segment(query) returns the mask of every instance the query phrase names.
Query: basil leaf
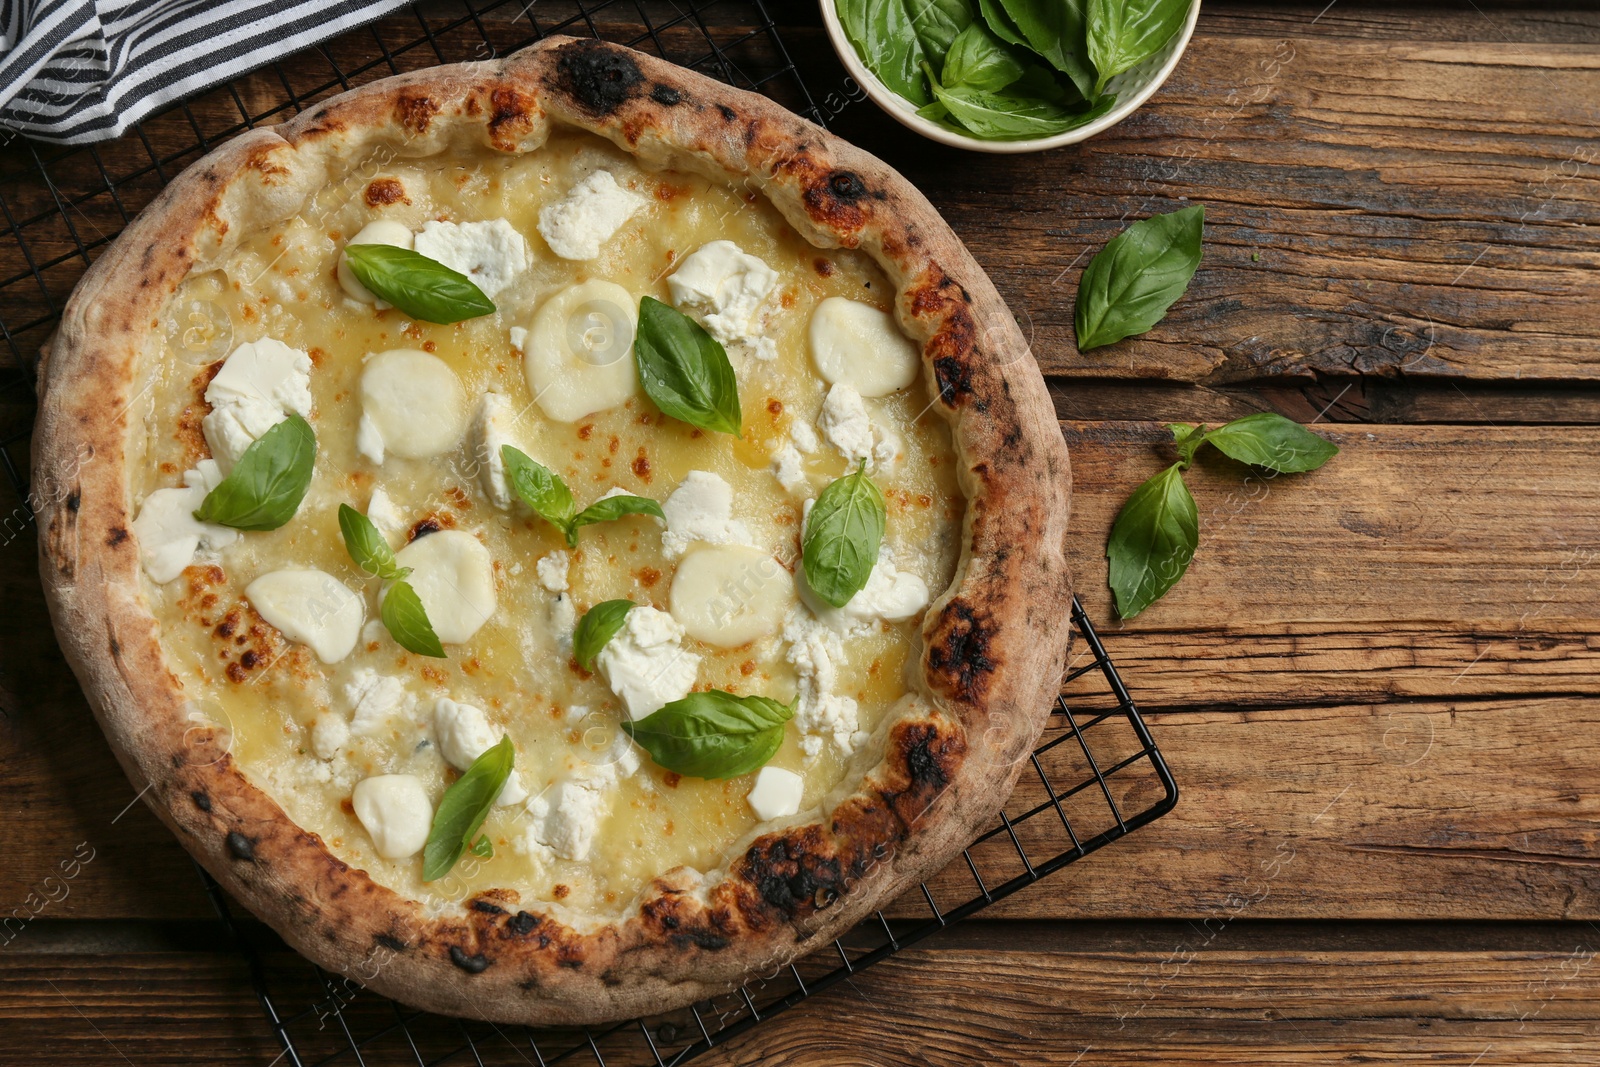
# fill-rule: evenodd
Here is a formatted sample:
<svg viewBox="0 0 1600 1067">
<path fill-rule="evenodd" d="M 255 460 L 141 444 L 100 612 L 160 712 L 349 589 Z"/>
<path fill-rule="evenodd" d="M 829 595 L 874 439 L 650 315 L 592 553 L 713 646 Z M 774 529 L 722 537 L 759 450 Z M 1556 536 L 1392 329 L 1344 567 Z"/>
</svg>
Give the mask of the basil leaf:
<svg viewBox="0 0 1600 1067">
<path fill-rule="evenodd" d="M 628 515 L 648 515 L 666 521 L 660 503 L 652 499 L 631 495 L 616 495 L 598 500 L 586 508 L 573 519 L 574 539 L 576 529 L 595 523 L 613 521 Z"/>
<path fill-rule="evenodd" d="M 502 736 L 500 741 L 477 757 L 466 772 L 447 789 L 435 812 L 430 833 L 424 848 L 423 882 L 433 881 L 448 873 L 460 858 L 484 822 L 510 776 L 514 766 L 515 752 L 509 736 Z M 474 848 L 477 855 L 493 855 L 491 844 L 486 853 Z"/>
<path fill-rule="evenodd" d="M 753 771 L 767 762 L 783 743 L 785 723 L 793 716 L 793 707 L 769 698 L 757 696 L 738 696 L 719 690 L 693 693 L 670 703 L 640 721 L 622 721 L 624 732 L 649 752 L 657 764 L 678 774 L 703 778 L 731 778 Z"/>
<path fill-rule="evenodd" d="M 339 523 L 347 552 L 355 563 L 369 575 L 387 580 L 401 580 L 410 573 L 410 568 L 401 567 L 386 540 L 367 516 L 346 504 L 340 504 Z"/>
<path fill-rule="evenodd" d="M 227 477 L 207 494 L 194 518 L 243 530 L 262 531 L 278 529 L 292 519 L 305 496 L 312 479 L 316 449 L 315 435 L 305 419 L 292 413 L 248 446 Z"/>
<path fill-rule="evenodd" d="M 501 451 L 508 482 L 523 502 L 538 515 L 562 530 L 570 546 L 576 544 L 576 532 L 572 524 L 576 514 L 576 505 L 570 490 L 559 476 L 511 445 L 503 445 Z"/>
<path fill-rule="evenodd" d="M 742 418 L 736 379 L 724 348 L 693 319 L 659 301 L 645 295 L 641 302 L 634 349 L 639 377 L 644 390 L 664 413 L 702 429 L 740 435 Z"/>
<path fill-rule="evenodd" d="M 988 91 L 998 91 L 1022 78 L 1025 68 L 1003 41 L 992 33 L 980 22 L 974 22 L 961 31 L 949 47 L 938 78 L 945 89 L 960 87 Z"/>
<path fill-rule="evenodd" d="M 428 618 L 420 597 L 405 580 L 395 580 L 384 592 L 380 609 L 380 618 L 394 640 L 404 648 L 417 654 L 437 658 L 446 658 L 446 654 Z"/>
<path fill-rule="evenodd" d="M 1237 461 L 1284 473 L 1299 473 L 1317 469 L 1338 452 L 1338 447 L 1291 420 L 1272 412 L 1261 412 L 1232 421 L 1205 434 L 1199 443 L 1210 443 Z"/>
<path fill-rule="evenodd" d="M 837 479 L 824 489 L 809 513 L 802 541 L 802 562 L 807 585 L 823 600 L 835 607 L 842 607 L 865 586 L 876 562 L 886 526 L 886 508 L 883 494 L 867 475 L 864 461 L 856 472 Z"/>
<path fill-rule="evenodd" d="M 1181 464 L 1174 464 L 1136 489 L 1119 514 L 1112 529 L 1106 552 L 1109 563 L 1109 583 L 1116 600 L 1118 614 L 1124 619 L 1131 619 L 1168 591 L 1183 576 L 1198 545 L 1198 517 L 1195 501 L 1182 479 Z"/>
<path fill-rule="evenodd" d="M 1200 262 L 1204 207 L 1195 206 L 1136 222 L 1108 242 L 1085 269 L 1078 289 L 1075 321 L 1079 351 L 1086 351 L 1147 331 L 1162 319 L 1171 305 L 1184 293 Z"/>
<path fill-rule="evenodd" d="M 838 0 L 837 10 L 842 28 L 864 65 L 891 91 L 918 106 L 931 101 L 921 71 L 921 65 L 927 58 L 904 0 Z"/>
<path fill-rule="evenodd" d="M 900 0 L 907 7 L 918 41 L 928 57 L 937 63 L 950 50 L 955 39 L 977 19 L 971 0 Z"/>
<path fill-rule="evenodd" d="M 1075 111 L 1047 100 L 960 87 L 948 88 L 933 82 L 932 90 L 939 102 L 947 108 L 951 117 L 974 135 L 987 140 L 1014 140 L 1050 136 L 1084 125 L 1110 110 L 1115 104 L 1115 96 L 1103 96 L 1091 109 Z"/>
<path fill-rule="evenodd" d="M 495 855 L 492 843 L 488 836 L 485 835 L 480 837 L 470 846 L 469 850 L 474 855 L 481 858 L 491 858 Z"/>
<path fill-rule="evenodd" d="M 471 279 L 439 262 L 412 250 L 384 244 L 345 245 L 344 255 L 357 279 L 374 294 L 411 317 L 438 324 L 449 324 L 495 312 L 495 305 Z"/>
<path fill-rule="evenodd" d="M 1084 98 L 1093 99 L 1097 96 L 1095 71 L 1089 59 L 1086 37 L 1086 0 L 980 0 L 980 8 L 986 23 L 1004 40 L 1027 47 L 1070 78 Z"/>
<path fill-rule="evenodd" d="M 636 605 L 629 599 L 608 600 L 596 605 L 587 611 L 576 627 L 573 636 L 573 655 L 578 664 L 586 670 L 592 671 L 598 654 L 625 623 L 627 615 Z"/>
<path fill-rule="evenodd" d="M 1102 92 L 1108 80 L 1142 62 L 1164 47 L 1181 29 L 1189 13 L 1190 0 L 1087 0 L 1086 53 L 1098 72 L 1095 93 Z"/>
</svg>

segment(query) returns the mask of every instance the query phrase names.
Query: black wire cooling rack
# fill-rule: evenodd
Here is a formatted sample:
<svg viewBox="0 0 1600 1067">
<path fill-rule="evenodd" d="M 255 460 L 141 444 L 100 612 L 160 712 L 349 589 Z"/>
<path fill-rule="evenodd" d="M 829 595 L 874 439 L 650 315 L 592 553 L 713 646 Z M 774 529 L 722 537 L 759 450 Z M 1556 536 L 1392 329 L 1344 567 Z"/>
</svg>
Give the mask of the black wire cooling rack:
<svg viewBox="0 0 1600 1067">
<path fill-rule="evenodd" d="M 949 869 L 813 955 L 725 995 L 678 1012 L 597 1029 L 539 1030 L 506 1027 L 415 1012 L 364 990 L 358 976 L 331 975 L 298 958 L 262 927 L 235 921 L 223 892 L 203 873 L 211 899 L 247 965 L 286 1064 L 586 1063 L 667 1067 L 693 1058 L 1149 823 L 1176 805 L 1177 787 L 1092 625 L 1074 599 L 1075 658 L 1046 732 L 997 825 L 977 839 Z M 0 153 L 0 214 L 14 244 L 0 247 L 0 328 L 12 365 L 0 373 L 0 460 L 20 500 L 0 521 L 0 544 L 16 537 L 33 519 L 24 456 L 33 410 L 29 373 L 71 290 L 96 254 L 184 167 L 227 138 L 256 125 L 280 121 L 328 96 L 381 76 L 441 63 L 494 57 L 553 33 L 603 36 L 772 97 L 821 123 L 827 119 L 800 76 L 762 1 L 563 0 L 431 0 L 303 52 L 149 118 L 121 139 L 100 146 L 58 147 L 12 138 Z"/>
</svg>

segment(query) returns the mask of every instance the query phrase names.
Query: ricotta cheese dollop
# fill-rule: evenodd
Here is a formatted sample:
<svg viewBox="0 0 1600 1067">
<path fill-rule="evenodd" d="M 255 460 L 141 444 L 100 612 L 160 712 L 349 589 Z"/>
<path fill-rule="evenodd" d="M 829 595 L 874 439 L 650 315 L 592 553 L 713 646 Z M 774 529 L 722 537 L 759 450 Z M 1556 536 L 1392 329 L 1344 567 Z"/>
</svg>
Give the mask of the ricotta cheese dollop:
<svg viewBox="0 0 1600 1067">
<path fill-rule="evenodd" d="M 661 505 L 667 527 L 661 538 L 663 552 L 669 560 L 681 557 L 691 544 L 698 541 L 714 544 L 749 544 L 751 537 L 748 527 L 742 522 L 732 518 L 732 488 L 724 479 L 712 472 L 692 470 Z"/>
<path fill-rule="evenodd" d="M 429 353 L 412 349 L 393 349 L 372 356 L 365 364 L 360 381 L 362 412 L 357 434 L 357 450 L 375 463 L 382 463 L 388 453 L 407 459 L 425 458 L 451 451 L 459 444 L 466 429 L 467 412 L 464 391 L 459 378 L 444 361 Z"/>
<path fill-rule="evenodd" d="M 356 817 L 368 834 L 378 854 L 386 860 L 405 860 L 421 851 L 427 842 L 433 817 L 433 806 L 420 779 L 408 774 L 386 774 L 364 779 L 354 787 L 352 802 Z"/>
<path fill-rule="evenodd" d="M 531 254 L 527 241 L 507 219 L 498 219 L 460 223 L 428 221 L 414 239 L 415 251 L 469 277 L 488 298 L 492 299 L 512 282 L 518 274 L 528 269 L 531 262 Z"/>
<path fill-rule="evenodd" d="M 440 754 L 449 765 L 462 772 L 467 771 L 478 757 L 499 742 L 505 731 L 492 728 L 484 712 L 476 706 L 441 697 L 436 700 L 434 708 L 434 731 Z M 497 807 L 521 803 L 528 796 L 514 768 L 496 800 Z"/>
<path fill-rule="evenodd" d="M 598 669 L 634 721 L 644 718 L 668 703 L 686 696 L 695 682 L 701 657 L 683 648 L 681 643 L 686 631 L 670 614 L 648 606 L 639 606 L 629 611 L 623 626 L 597 656 Z"/>
<path fill-rule="evenodd" d="M 398 565 L 413 568 L 406 580 L 416 592 L 440 641 L 447 644 L 458 644 L 469 640 L 492 616 L 496 607 L 493 561 L 488 549 L 473 535 L 464 531 L 444 530 L 420 537 L 395 554 Z"/>
<path fill-rule="evenodd" d="M 333 663 L 344 659 L 354 648 L 365 618 L 364 600 L 332 575 L 317 569 L 283 569 L 259 576 L 246 587 L 244 595 L 254 609 L 289 640 L 309 646 L 323 663 Z"/>
<path fill-rule="evenodd" d="M 525 451 L 512 434 L 519 415 L 511 400 L 503 394 L 490 390 L 484 393 L 473 428 L 472 447 L 474 461 L 485 493 L 496 507 L 509 510 L 514 501 L 514 493 L 507 479 L 502 449 L 507 444 Z"/>
<path fill-rule="evenodd" d="M 682 264 L 667 280 L 673 303 L 680 308 L 697 312 L 706 330 L 723 344 L 738 343 L 752 346 L 756 354 L 763 359 L 776 358 L 776 347 L 762 336 L 761 309 L 778 283 L 778 274 L 761 259 L 744 251 L 731 241 L 717 240 L 708 243 L 684 259 Z"/>
<path fill-rule="evenodd" d="M 554 253 L 564 259 L 582 261 L 597 258 L 603 244 L 611 239 L 622 226 L 647 204 L 645 198 L 619 185 L 611 171 L 601 169 L 596 171 L 572 187 L 564 198 L 543 208 L 539 216 L 538 230 Z"/>
<path fill-rule="evenodd" d="M 212 409 L 202 420 L 202 432 L 219 468 L 225 476 L 247 448 L 291 412 L 309 418 L 312 407 L 310 380 L 312 364 L 309 354 L 268 337 L 236 346 L 208 386 L 203 397 Z"/>
</svg>

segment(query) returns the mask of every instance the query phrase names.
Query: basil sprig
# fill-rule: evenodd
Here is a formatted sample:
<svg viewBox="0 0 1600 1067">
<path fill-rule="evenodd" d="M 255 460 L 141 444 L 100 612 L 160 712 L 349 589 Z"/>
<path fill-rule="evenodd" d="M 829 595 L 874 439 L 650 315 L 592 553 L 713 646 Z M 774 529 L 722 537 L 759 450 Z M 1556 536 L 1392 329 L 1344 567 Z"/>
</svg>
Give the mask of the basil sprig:
<svg viewBox="0 0 1600 1067">
<path fill-rule="evenodd" d="M 447 658 L 442 644 L 432 626 L 420 597 L 409 583 L 403 580 L 398 580 L 389 585 L 383 594 L 380 610 L 380 619 L 396 642 L 409 651 L 433 658 Z"/>
<path fill-rule="evenodd" d="M 755 770 L 771 759 L 783 742 L 785 725 L 795 712 L 792 706 L 761 696 L 739 696 L 716 689 L 694 693 L 670 703 L 640 721 L 623 721 L 622 727 L 661 767 L 685 776 L 716 779 L 732 778 Z"/>
<path fill-rule="evenodd" d="M 200 508 L 193 513 L 196 519 L 244 530 L 265 531 L 282 527 L 295 515 L 312 481 L 316 446 L 315 435 L 306 419 L 292 413 L 248 446 L 227 477 L 206 495 Z"/>
<path fill-rule="evenodd" d="M 361 569 L 372 576 L 387 580 L 401 580 L 410 573 L 410 568 L 401 567 L 387 541 L 369 518 L 349 505 L 341 503 L 338 514 L 341 532 L 348 554 Z"/>
<path fill-rule="evenodd" d="M 1108 580 L 1121 618 L 1131 619 L 1171 589 L 1185 573 L 1198 546 L 1199 523 L 1196 502 L 1184 482 L 1182 473 L 1190 467 L 1199 448 L 1208 442 L 1235 460 L 1281 473 L 1298 473 L 1317 469 L 1338 452 L 1338 447 L 1277 413 L 1264 412 L 1241 418 L 1209 431 L 1204 425 L 1171 424 L 1179 460 L 1135 489 L 1116 519 L 1105 551 L 1109 562 Z"/>
<path fill-rule="evenodd" d="M 1002 92 L 992 92 L 960 85 L 945 87 L 929 71 L 931 89 L 943 111 L 970 132 L 986 140 L 1015 140 L 1051 136 L 1087 124 L 1106 112 L 1115 104 L 1115 97 L 1103 97 L 1094 107 L 1073 109 L 1051 100 Z"/>
<path fill-rule="evenodd" d="M 344 544 L 352 560 L 366 573 L 390 582 L 380 602 L 380 619 L 396 642 L 409 651 L 434 658 L 445 658 L 446 654 L 428 618 L 420 597 L 405 579 L 411 572 L 410 568 L 400 566 L 387 541 L 368 517 L 346 504 L 341 504 L 338 515 Z"/>
<path fill-rule="evenodd" d="M 573 636 L 573 652 L 575 661 L 586 670 L 593 670 L 595 660 L 598 654 L 625 623 L 627 615 L 636 605 L 629 599 L 616 599 L 600 603 L 589 609 L 578 623 Z"/>
<path fill-rule="evenodd" d="M 694 320 L 666 304 L 645 295 L 641 300 L 634 352 L 639 379 L 647 395 L 665 414 L 702 429 L 739 435 L 742 429 L 742 416 L 735 375 L 724 347 Z"/>
<path fill-rule="evenodd" d="M 502 454 L 508 481 L 518 496 L 530 509 L 563 532 L 569 547 L 575 547 L 578 540 L 578 530 L 587 525 L 616 520 L 631 514 L 649 515 L 665 521 L 665 516 L 658 502 L 650 498 L 621 494 L 601 499 L 579 512 L 570 489 L 558 475 L 511 445 L 502 445 Z"/>
<path fill-rule="evenodd" d="M 1185 291 L 1200 262 L 1204 207 L 1198 204 L 1169 214 L 1155 216 L 1135 223 L 1113 238 L 1092 260 L 1081 277 L 1077 297 L 1075 321 L 1079 351 L 1086 351 L 1150 330 Z"/>
<path fill-rule="evenodd" d="M 1108 80 L 1146 60 L 1166 45 L 1182 29 L 1190 8 L 1190 0 L 1087 0 L 1086 36 L 1088 56 L 1098 74 L 1094 92 L 1102 93 Z"/>
<path fill-rule="evenodd" d="M 866 585 L 877 559 L 886 526 L 886 505 L 882 493 L 867 475 L 864 461 L 855 472 L 835 480 L 819 495 L 808 516 L 802 540 L 802 562 L 807 585 L 822 599 L 835 607 L 842 607 Z"/>
<path fill-rule="evenodd" d="M 495 305 L 470 278 L 437 261 L 412 250 L 384 244 L 347 244 L 343 252 L 352 271 L 366 289 L 411 317 L 436 324 L 450 324 L 495 312 Z"/>
<path fill-rule="evenodd" d="M 424 848 L 423 882 L 434 881 L 450 871 L 470 846 L 476 856 L 493 856 L 493 849 L 486 837 L 474 845 L 473 841 L 510 776 L 514 766 L 515 752 L 509 736 L 503 736 L 499 742 L 479 755 L 466 772 L 447 789 L 435 812 L 429 836 Z"/>
</svg>

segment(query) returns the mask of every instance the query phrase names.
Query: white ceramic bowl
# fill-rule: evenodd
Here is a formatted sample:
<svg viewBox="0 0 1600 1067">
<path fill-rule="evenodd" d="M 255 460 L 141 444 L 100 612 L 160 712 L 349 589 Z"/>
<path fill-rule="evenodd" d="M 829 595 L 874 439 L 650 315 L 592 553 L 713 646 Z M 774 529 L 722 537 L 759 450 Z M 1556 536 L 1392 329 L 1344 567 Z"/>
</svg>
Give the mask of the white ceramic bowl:
<svg viewBox="0 0 1600 1067">
<path fill-rule="evenodd" d="M 879 107 L 904 126 L 936 142 L 975 151 L 1000 154 L 1030 153 L 1080 142 L 1118 124 L 1140 107 L 1169 78 L 1193 34 L 1202 0 L 1193 0 L 1183 27 L 1157 54 L 1108 81 L 1107 91 L 1117 94 L 1117 105 L 1105 115 L 1078 128 L 1050 137 L 1006 141 L 984 140 L 949 129 L 917 115 L 915 106 L 889 89 L 865 67 L 845 33 L 838 17 L 835 0 L 819 0 L 822 16 L 833 47 L 849 73 Z"/>
</svg>

